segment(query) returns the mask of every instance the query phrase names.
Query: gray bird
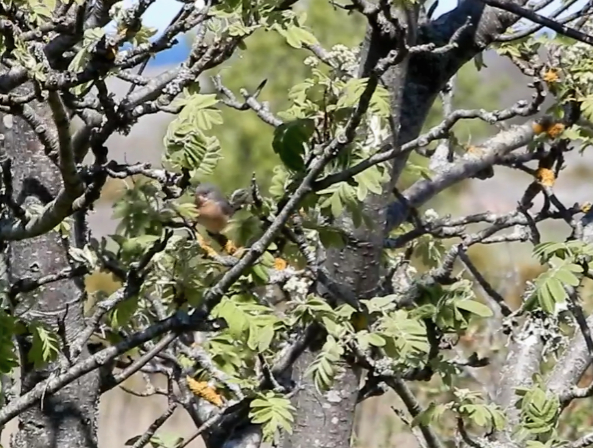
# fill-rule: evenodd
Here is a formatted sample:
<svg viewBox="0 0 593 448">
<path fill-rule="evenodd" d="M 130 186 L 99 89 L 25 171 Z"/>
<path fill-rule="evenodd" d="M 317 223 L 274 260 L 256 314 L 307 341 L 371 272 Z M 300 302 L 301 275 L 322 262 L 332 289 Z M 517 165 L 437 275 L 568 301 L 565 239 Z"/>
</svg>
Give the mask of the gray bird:
<svg viewBox="0 0 593 448">
<path fill-rule="evenodd" d="M 199 212 L 197 222 L 202 225 L 212 234 L 220 234 L 228 224 L 228 222 L 236 210 L 222 192 L 214 185 L 207 183 L 202 183 L 195 189 L 195 204 Z"/>
</svg>

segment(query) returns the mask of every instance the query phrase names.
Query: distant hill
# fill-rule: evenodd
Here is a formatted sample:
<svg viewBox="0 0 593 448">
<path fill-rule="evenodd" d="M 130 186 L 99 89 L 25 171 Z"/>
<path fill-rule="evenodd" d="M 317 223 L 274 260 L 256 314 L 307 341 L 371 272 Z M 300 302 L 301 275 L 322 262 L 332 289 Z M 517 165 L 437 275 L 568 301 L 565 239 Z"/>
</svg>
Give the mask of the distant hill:
<svg viewBox="0 0 593 448">
<path fill-rule="evenodd" d="M 174 65 L 179 64 L 185 61 L 190 51 L 190 47 L 187 40 L 184 36 L 178 38 L 179 42 L 171 48 L 158 53 L 155 58 L 152 58 L 149 63 L 148 67 L 156 67 L 166 65 Z"/>
<path fill-rule="evenodd" d="M 154 67 L 164 65 L 170 65 L 179 64 L 185 60 L 190 52 L 190 48 L 185 39 L 181 39 L 179 43 L 173 47 L 157 54 L 156 58 L 152 59 L 149 64 L 149 67 Z"/>
<path fill-rule="evenodd" d="M 176 65 L 185 61 L 190 51 L 190 47 L 188 44 L 188 40 L 183 36 L 178 37 L 179 42 L 171 48 L 160 52 L 155 56 L 157 57 L 151 59 L 148 66 L 150 68 L 167 65 Z M 131 44 L 127 44 L 123 46 L 122 50 L 127 50 L 131 48 Z"/>
</svg>

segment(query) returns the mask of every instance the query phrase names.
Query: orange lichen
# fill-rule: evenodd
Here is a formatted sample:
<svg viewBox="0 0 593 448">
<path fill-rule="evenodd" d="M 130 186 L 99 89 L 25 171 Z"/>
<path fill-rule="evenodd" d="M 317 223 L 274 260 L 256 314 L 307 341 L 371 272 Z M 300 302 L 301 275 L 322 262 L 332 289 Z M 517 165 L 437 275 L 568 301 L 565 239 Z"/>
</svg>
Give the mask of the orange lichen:
<svg viewBox="0 0 593 448">
<path fill-rule="evenodd" d="M 188 386 L 192 393 L 197 396 L 218 407 L 222 407 L 223 401 L 221 395 L 217 392 L 215 388 L 204 381 L 198 381 L 188 376 L 186 378 Z"/>
<path fill-rule="evenodd" d="M 274 259 L 274 268 L 277 270 L 282 270 L 286 269 L 288 264 L 287 261 L 281 258 L 278 257 Z"/>
<path fill-rule="evenodd" d="M 555 182 L 555 176 L 554 172 L 550 169 L 546 168 L 538 168 L 536 172 L 536 178 L 540 184 L 546 187 L 552 187 Z"/>
<path fill-rule="evenodd" d="M 550 138 L 554 139 L 558 137 L 564 131 L 565 127 L 565 125 L 561 123 L 555 123 L 547 129 L 547 134 Z"/>
<path fill-rule="evenodd" d="M 535 134 L 538 135 L 546 131 L 545 127 L 542 124 L 538 122 L 534 122 L 532 125 L 532 128 Z"/>
<path fill-rule="evenodd" d="M 565 128 L 565 126 L 563 123 L 554 121 L 551 117 L 544 117 L 544 118 L 532 124 L 532 128 L 535 134 L 538 135 L 545 132 L 549 138 L 554 139 L 561 135 Z"/>
<path fill-rule="evenodd" d="M 584 213 L 588 213 L 591 209 L 592 205 L 590 202 L 586 202 L 582 204 L 581 203 L 580 210 Z"/>
<path fill-rule="evenodd" d="M 467 147 L 466 150 L 468 153 L 478 155 L 483 153 L 483 149 L 482 148 L 471 145 Z"/>
<path fill-rule="evenodd" d="M 543 79 L 547 84 L 555 83 L 559 81 L 558 69 L 554 68 L 553 68 L 549 70 L 543 75 Z"/>
</svg>

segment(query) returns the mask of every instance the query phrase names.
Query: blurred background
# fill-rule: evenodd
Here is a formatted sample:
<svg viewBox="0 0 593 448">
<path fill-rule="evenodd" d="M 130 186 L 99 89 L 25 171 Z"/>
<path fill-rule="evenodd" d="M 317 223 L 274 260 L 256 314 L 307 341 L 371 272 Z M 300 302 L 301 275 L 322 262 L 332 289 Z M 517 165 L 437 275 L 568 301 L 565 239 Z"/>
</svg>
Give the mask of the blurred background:
<svg viewBox="0 0 593 448">
<path fill-rule="evenodd" d="M 306 50 L 296 50 L 287 46 L 281 37 L 274 33 L 258 32 L 247 40 L 247 50 L 237 52 L 227 63 L 208 76 L 220 73 L 224 84 L 239 97 L 240 87 L 252 92 L 264 78 L 269 80 L 259 99 L 268 102 L 272 111 L 282 110 L 287 104 L 286 97 L 288 89 L 307 75 L 302 60 L 310 55 Z M 222 144 L 224 158 L 210 180 L 228 193 L 237 188 L 246 186 L 254 172 L 262 189 L 266 191 L 273 167 L 279 162 L 271 147 L 272 129 L 250 112 L 223 109 L 224 124 L 214 130 Z M 489 110 L 508 107 L 518 100 L 531 98 L 531 91 L 526 87 L 529 82 L 511 63 L 491 51 L 484 55 L 485 67 L 478 71 L 473 62 L 468 63 L 457 76 L 454 108 L 481 108 Z M 484 211 L 507 212 L 514 208 L 531 179 L 524 173 L 497 166 L 495 177 L 486 181 L 470 180 L 459 184 L 442 194 L 428 206 L 439 212 L 457 215 Z M 102 396 L 99 423 L 99 441 L 102 448 L 123 447 L 126 440 L 143 432 L 167 406 L 165 397 L 138 398 L 118 388 Z M 359 409 L 356 446 L 374 448 L 403 445 L 410 448 L 417 446 L 414 437 L 403 430 L 402 422 L 390 407 L 400 405 L 392 393 L 379 398 L 367 400 Z M 492 278 L 500 277 L 498 283 L 506 282 L 505 293 L 517 296 L 526 280 L 538 273 L 538 267 L 530 257 L 531 246 L 515 242 L 512 247 L 481 247 L 471 252 L 476 264 Z M 142 118 L 128 136 L 114 136 L 108 142 L 111 158 L 131 163 L 149 162 L 156 166 L 160 165 L 163 137 L 171 116 L 158 114 Z M 359 44 L 363 39 L 365 23 L 360 17 L 332 8 L 327 1 L 298 2 L 307 12 L 307 24 L 326 50 L 338 43 L 351 47 Z M 575 150 L 567 156 L 567 167 L 560 177 L 555 190 L 559 198 L 567 205 L 590 199 L 590 187 L 586 181 L 592 173 L 593 161 L 591 154 L 581 155 Z M 107 184 L 100 202 L 90 217 L 90 225 L 96 237 L 113 233 L 117 224 L 111 217 L 111 204 L 126 188 L 124 181 L 112 181 Z M 156 57 L 148 67 L 145 75 L 155 75 L 185 60 L 192 36 L 185 36 L 175 47 Z M 173 0 L 157 0 L 147 13 L 147 24 L 162 30 L 181 6 Z M 466 143 L 470 138 L 475 143 L 493 134 L 497 129 L 476 120 L 460 122 L 454 129 L 461 143 Z M 178 411 L 159 433 L 164 437 L 173 436 L 189 437 L 195 428 L 183 411 Z M 88 289 L 112 291 L 115 286 L 107 276 L 96 276 L 88 279 Z M 438 99 L 425 126 L 430 128 L 442 120 L 442 109 Z M 561 237 L 569 231 L 564 227 L 547 226 L 542 238 Z M 126 383 L 127 387 L 142 393 L 145 387 L 141 377 L 133 377 Z M 437 16 L 453 8 L 457 2 L 449 0 L 440 3 L 436 11 Z M 403 177 L 402 186 L 416 180 L 417 176 L 412 169 Z M 115 80 L 111 86 L 120 94 L 127 90 L 127 86 Z M 415 156 L 411 162 L 422 166 L 426 163 Z M 209 82 L 205 77 L 202 90 L 208 90 Z M 2 443 L 6 443 L 9 431 L 4 431 Z M 202 446 L 199 440 L 190 447 Z M 547 9 L 556 7 L 554 1 Z"/>
</svg>

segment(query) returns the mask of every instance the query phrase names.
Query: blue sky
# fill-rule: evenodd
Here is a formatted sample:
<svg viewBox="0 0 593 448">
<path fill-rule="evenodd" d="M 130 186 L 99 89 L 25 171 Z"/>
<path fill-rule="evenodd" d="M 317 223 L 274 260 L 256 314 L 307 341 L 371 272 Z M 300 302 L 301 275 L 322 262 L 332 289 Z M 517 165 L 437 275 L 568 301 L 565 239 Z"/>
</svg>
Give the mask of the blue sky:
<svg viewBox="0 0 593 448">
<path fill-rule="evenodd" d="M 156 0 L 148 9 L 144 16 L 144 23 L 149 26 L 155 27 L 160 31 L 164 29 L 183 5 L 175 0 Z M 183 43 L 177 47 L 161 53 L 153 63 L 155 65 L 175 63 L 179 63 L 185 58 L 187 49 L 183 49 Z M 457 4 L 457 0 L 440 0 L 434 16 L 438 16 L 453 9 Z M 541 11 L 545 14 L 557 8 L 561 0 L 557 0 Z M 568 9 L 567 14 L 581 7 L 588 0 L 578 0 L 572 7 Z M 129 6 L 138 0 L 124 0 L 124 5 Z M 316 2 L 321 0 L 312 0 Z"/>
<path fill-rule="evenodd" d="M 179 10 L 182 5 L 174 0 L 157 0 L 147 11 L 145 15 L 145 24 L 162 29 L 166 26 Z M 437 16 L 452 9 L 457 4 L 457 0 L 442 0 L 437 8 Z M 124 0 L 124 5 L 128 6 L 132 4 L 134 0 Z"/>
</svg>

